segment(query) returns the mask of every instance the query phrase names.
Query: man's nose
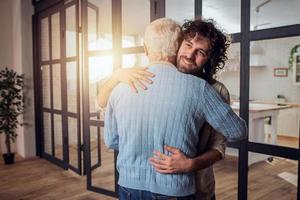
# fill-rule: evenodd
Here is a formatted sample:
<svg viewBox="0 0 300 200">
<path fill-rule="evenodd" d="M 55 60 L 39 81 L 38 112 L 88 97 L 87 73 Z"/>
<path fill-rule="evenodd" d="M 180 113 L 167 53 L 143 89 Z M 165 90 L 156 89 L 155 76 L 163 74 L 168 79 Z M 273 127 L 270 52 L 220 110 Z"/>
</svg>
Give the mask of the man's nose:
<svg viewBox="0 0 300 200">
<path fill-rule="evenodd" d="M 195 55 L 195 51 L 193 50 L 188 50 L 187 55 L 186 54 L 187 58 L 192 59 L 193 59 Z"/>
</svg>

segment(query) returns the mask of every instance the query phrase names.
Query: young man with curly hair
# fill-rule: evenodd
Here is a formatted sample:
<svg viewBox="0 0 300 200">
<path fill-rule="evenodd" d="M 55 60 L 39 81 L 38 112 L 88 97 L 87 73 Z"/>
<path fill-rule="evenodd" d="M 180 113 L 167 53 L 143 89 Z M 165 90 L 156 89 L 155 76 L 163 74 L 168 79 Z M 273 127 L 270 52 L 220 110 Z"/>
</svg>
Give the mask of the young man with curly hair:
<svg viewBox="0 0 300 200">
<path fill-rule="evenodd" d="M 170 145 L 165 141 L 163 149 L 155 149 L 154 156 L 148 159 L 156 172 L 163 174 L 171 174 L 181 176 L 182 172 L 188 175 L 196 171 L 196 199 L 214 199 L 214 177 L 212 168 L 212 164 L 223 158 L 225 153 L 226 139 L 223 135 L 214 130 L 209 124 L 205 123 L 199 131 L 198 143 L 196 146 L 197 152 L 195 156 L 188 155 L 187 150 Z M 226 51 L 229 45 L 227 38 L 220 30 L 216 28 L 213 21 L 207 21 L 200 19 L 186 22 L 183 26 L 183 40 L 178 51 L 176 62 L 178 71 L 196 76 L 205 80 L 214 87 L 215 90 L 220 94 L 225 102 L 229 103 L 229 94 L 224 85 L 214 79 L 214 76 L 218 69 L 222 68 L 226 59 Z M 136 90 L 135 84 L 139 85 L 143 88 L 147 88 L 143 81 L 149 83 L 152 81 L 148 78 L 154 74 L 145 70 L 146 68 L 140 69 L 134 68 L 127 70 L 118 70 L 101 88 L 99 98 L 99 104 L 102 106 L 106 105 L 106 101 L 112 90 L 119 82 L 124 82 L 129 84 Z M 179 196 L 178 191 L 167 191 L 166 194 L 170 196 Z M 162 50 L 150 48 L 149 57 Z M 186 192 L 190 194 L 193 188 L 181 188 L 182 192 Z M 133 189 L 139 189 L 135 185 L 131 185 Z M 201 102 L 202 97 L 199 96 L 199 102 Z M 174 190 L 179 189 L 174 186 Z M 209 104 L 216 102 L 207 102 Z M 165 192 L 164 190 L 157 193 Z M 160 48 L 166 46 L 158 46 Z M 158 80 L 154 80 L 154 84 Z M 152 30 L 157 31 L 157 29 Z"/>
</svg>

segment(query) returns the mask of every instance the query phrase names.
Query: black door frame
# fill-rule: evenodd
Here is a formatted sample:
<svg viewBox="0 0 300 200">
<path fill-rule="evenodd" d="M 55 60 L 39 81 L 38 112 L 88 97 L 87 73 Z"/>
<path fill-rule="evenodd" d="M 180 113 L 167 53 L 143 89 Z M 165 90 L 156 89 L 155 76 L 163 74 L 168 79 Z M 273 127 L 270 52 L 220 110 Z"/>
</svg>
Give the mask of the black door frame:
<svg viewBox="0 0 300 200">
<path fill-rule="evenodd" d="M 300 24 L 285 26 L 254 31 L 250 31 L 250 18 L 251 0 L 241 0 L 241 6 L 240 10 L 241 14 L 241 32 L 237 33 L 231 34 L 232 39 L 232 43 L 240 42 L 240 59 L 241 57 L 240 66 L 240 115 L 246 122 L 249 126 L 249 107 L 250 67 L 249 59 L 250 57 L 250 41 L 273 39 L 296 36 L 300 36 Z M 299 176 L 300 168 L 300 136 L 299 139 L 299 148 L 294 148 L 279 146 L 268 144 L 263 144 L 249 141 L 249 137 L 246 139 L 237 143 L 229 143 L 228 146 L 239 150 L 238 169 L 238 200 L 248 200 L 248 152 L 252 152 L 285 158 L 298 161 L 298 176 L 297 195 L 297 199 L 300 200 L 300 191 L 299 187 L 300 183 L 300 174 Z M 203 6 L 202 0 L 195 0 L 195 17 L 199 17 L 202 16 Z M 299 137 L 300 135 L 300 126 L 299 128 Z"/>
<path fill-rule="evenodd" d="M 240 50 L 241 54 L 240 85 L 240 115 L 248 124 L 249 114 L 249 58 L 250 54 L 249 49 L 251 41 L 280 38 L 296 36 L 300 36 L 300 24 L 279 27 L 254 31 L 250 31 L 250 0 L 241 0 L 241 32 L 232 34 L 233 42 L 241 42 Z M 247 200 L 248 186 L 248 152 L 259 153 L 286 158 L 298 161 L 298 176 L 297 199 L 300 199 L 300 192 L 299 188 L 300 182 L 300 162 L 299 158 L 300 152 L 300 136 L 299 139 L 299 148 L 294 148 L 251 142 L 247 139 L 237 143 L 228 144 L 231 147 L 239 149 L 238 178 L 238 200 Z M 113 24 L 113 39 L 114 59 L 114 67 L 119 67 L 121 63 L 121 55 L 129 53 L 140 53 L 144 51 L 141 47 L 127 48 L 122 48 L 121 43 L 122 29 L 122 4 L 121 0 L 112 0 Z M 89 118 L 88 71 L 84 69 L 83 74 L 83 102 L 87 102 L 83 104 L 83 132 L 89 133 L 90 123 Z M 117 196 L 117 190 L 113 191 L 100 190 L 91 186 L 91 178 L 90 174 L 91 170 L 89 166 L 90 161 L 89 148 L 89 135 L 85 133 L 84 137 L 85 157 L 84 161 L 87 175 L 87 189 L 112 196 Z M 165 16 L 165 0 L 151 0 L 151 20 Z M 39 36 L 36 13 L 33 17 L 33 23 L 34 53 L 35 57 L 34 61 L 35 65 L 34 74 L 39 75 L 38 57 L 37 45 Z M 43 140 L 39 134 L 42 129 L 42 124 L 41 120 L 36 120 L 37 142 L 37 151 L 39 156 L 43 149 L 41 142 Z M 41 119 L 41 103 L 39 93 L 35 92 L 35 109 L 36 119 Z M 41 11 L 48 7 L 51 3 L 58 2 L 60 0 L 42 1 L 35 4 L 36 12 Z M 203 4 L 202 0 L 195 0 L 195 17 L 202 16 Z M 83 37 L 83 47 L 87 41 L 86 23 L 82 23 Z M 40 91 L 40 81 L 39 76 L 35 76 L 34 81 L 35 91 Z M 85 51 L 83 54 L 83 64 L 87 64 L 87 56 Z M 86 19 L 87 15 L 86 11 L 82 9 L 82 19 Z M 86 6 L 87 0 L 81 0 L 82 7 Z M 115 176 L 117 180 L 118 176 L 116 172 Z M 115 183 L 115 188 L 117 189 L 117 184 Z M 114 155 L 116 160 L 117 153 Z"/>
<path fill-rule="evenodd" d="M 113 28 L 113 49 L 107 50 L 89 52 L 88 47 L 88 6 L 96 11 L 96 17 L 98 10 L 86 0 L 81 0 L 81 4 L 82 38 L 82 64 L 83 68 L 82 81 L 83 86 L 82 95 L 82 99 L 83 103 L 82 107 L 83 113 L 83 122 L 82 126 L 84 135 L 83 134 L 84 156 L 84 165 L 85 173 L 87 177 L 87 189 L 98 193 L 114 197 L 118 197 L 117 188 L 117 182 L 118 176 L 116 168 L 116 162 L 117 152 L 114 152 L 114 161 L 115 181 L 114 186 L 115 190 L 109 190 L 104 188 L 98 187 L 92 185 L 92 171 L 97 168 L 102 166 L 101 165 L 100 147 L 99 143 L 97 144 L 98 152 L 98 162 L 93 166 L 91 166 L 90 126 L 96 126 L 98 133 L 97 133 L 99 141 L 100 137 L 100 127 L 104 127 L 104 122 L 90 119 L 90 118 L 96 114 L 90 112 L 89 78 L 89 65 L 88 60 L 90 56 L 97 55 L 102 55 L 113 54 L 114 50 L 118 49 L 115 41 L 119 38 L 114 35 L 118 30 L 114 30 L 115 25 Z M 116 63 L 120 60 L 114 55 L 114 61 L 113 66 L 116 66 Z M 116 8 L 118 4 L 114 1 L 112 1 L 112 8 Z M 115 23 L 115 19 L 113 14 L 113 23 Z"/>
<path fill-rule="evenodd" d="M 35 45 L 36 53 L 36 60 L 35 64 L 36 64 L 34 72 L 34 79 L 40 81 L 34 86 L 39 90 L 35 90 L 36 104 L 38 101 L 40 107 L 36 107 L 39 111 L 39 113 L 36 113 L 36 124 L 41 126 L 36 129 L 40 131 L 35 134 L 39 135 L 40 141 L 39 140 L 41 147 L 39 152 L 38 150 L 38 155 L 50 161 L 63 168 L 63 169 L 67 169 L 67 165 L 64 161 L 59 159 L 55 157 L 54 138 L 53 117 L 54 113 L 62 115 L 62 111 L 53 110 L 53 94 L 52 81 L 53 83 L 52 76 L 52 64 L 61 64 L 61 61 L 52 61 L 51 32 L 51 15 L 55 13 L 59 13 L 61 18 L 61 13 L 60 4 L 56 4 L 56 5 L 46 10 L 41 13 L 34 15 L 36 24 L 32 27 L 36 27 L 37 33 L 37 38 L 34 38 L 36 46 Z M 42 81 L 41 66 L 43 65 L 49 65 L 50 75 L 49 73 L 50 83 L 50 99 L 51 109 L 43 108 L 42 89 L 41 85 Z M 46 18 L 44 17 L 48 17 L 48 23 L 49 31 L 48 29 L 49 41 L 49 61 L 41 61 L 41 55 L 39 50 L 41 49 L 41 28 L 40 23 L 41 19 Z M 45 152 L 44 144 L 43 125 L 43 116 L 44 110 L 51 115 L 51 143 L 52 148 L 51 151 L 51 155 Z"/>
<path fill-rule="evenodd" d="M 70 169 L 79 174 L 83 174 L 82 165 L 82 156 L 81 131 L 80 100 L 79 79 L 80 81 L 79 70 L 79 9 L 78 0 L 74 0 L 66 3 L 63 1 L 44 1 L 37 3 L 36 2 L 35 13 L 32 18 L 33 26 L 33 32 L 34 78 L 34 88 L 35 110 L 36 132 L 36 149 L 37 155 L 50 161 L 64 169 Z M 41 66 L 46 64 L 50 66 L 53 64 L 60 64 L 61 68 L 61 110 L 59 111 L 51 109 L 43 108 L 42 89 L 42 81 Z M 41 33 L 40 20 L 45 17 L 49 17 L 49 22 L 51 21 L 51 15 L 54 13 L 59 13 L 60 17 L 60 59 L 52 61 L 51 32 L 51 23 L 49 23 L 49 46 L 50 61 L 41 61 L 40 48 L 41 50 Z M 66 58 L 65 35 L 65 23 L 66 19 L 65 10 L 71 6 L 75 6 L 76 14 L 76 31 L 77 33 L 76 38 L 77 47 L 76 56 L 71 58 Z M 77 68 L 77 113 L 72 113 L 67 111 L 67 101 L 66 62 L 76 62 Z M 69 161 L 69 142 L 68 117 L 77 118 L 77 150 L 78 166 L 71 165 Z M 54 141 L 53 139 L 54 135 L 53 118 L 54 113 L 60 114 L 62 118 L 62 129 L 63 159 L 61 160 L 55 157 Z M 45 111 L 51 114 L 52 146 L 52 155 L 45 153 L 44 148 L 43 121 L 43 112 Z M 51 105 L 53 104 L 52 71 L 50 69 Z"/>
</svg>

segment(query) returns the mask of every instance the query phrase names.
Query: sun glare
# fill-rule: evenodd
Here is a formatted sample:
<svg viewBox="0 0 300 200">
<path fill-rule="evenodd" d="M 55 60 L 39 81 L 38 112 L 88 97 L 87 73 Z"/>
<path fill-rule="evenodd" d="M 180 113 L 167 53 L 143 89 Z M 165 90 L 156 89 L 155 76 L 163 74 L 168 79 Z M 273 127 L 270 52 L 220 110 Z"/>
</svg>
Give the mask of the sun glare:
<svg viewBox="0 0 300 200">
<path fill-rule="evenodd" d="M 113 71 L 113 57 L 112 55 L 108 55 L 106 56 L 98 56 L 90 57 L 89 60 L 89 77 L 90 83 L 94 83 L 99 81 L 102 79 L 111 75 Z M 99 40 L 94 40 L 89 43 L 89 50 L 99 50 L 100 46 L 103 49 L 107 48 L 111 48 L 110 43 L 111 45 L 111 38 L 105 37 L 101 38 L 97 39 Z M 122 67 L 125 68 L 129 68 L 135 66 L 136 62 L 136 55 L 132 54 L 127 54 L 129 55 L 124 55 L 122 58 Z M 126 46 L 133 46 L 132 41 L 128 40 L 123 40 L 123 44 L 126 44 Z"/>
</svg>

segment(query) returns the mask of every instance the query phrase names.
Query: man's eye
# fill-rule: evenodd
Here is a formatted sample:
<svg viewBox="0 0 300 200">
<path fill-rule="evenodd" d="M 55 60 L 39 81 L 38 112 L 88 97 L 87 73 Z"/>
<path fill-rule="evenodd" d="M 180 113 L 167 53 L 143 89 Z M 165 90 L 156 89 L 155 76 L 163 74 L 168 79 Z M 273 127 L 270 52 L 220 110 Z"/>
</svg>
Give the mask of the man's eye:
<svg viewBox="0 0 300 200">
<path fill-rule="evenodd" d="M 186 43 L 186 46 L 191 47 L 192 45 L 190 43 Z"/>
<path fill-rule="evenodd" d="M 202 51 L 199 50 L 198 53 L 198 55 L 200 55 L 204 57 L 207 55 Z"/>
</svg>

